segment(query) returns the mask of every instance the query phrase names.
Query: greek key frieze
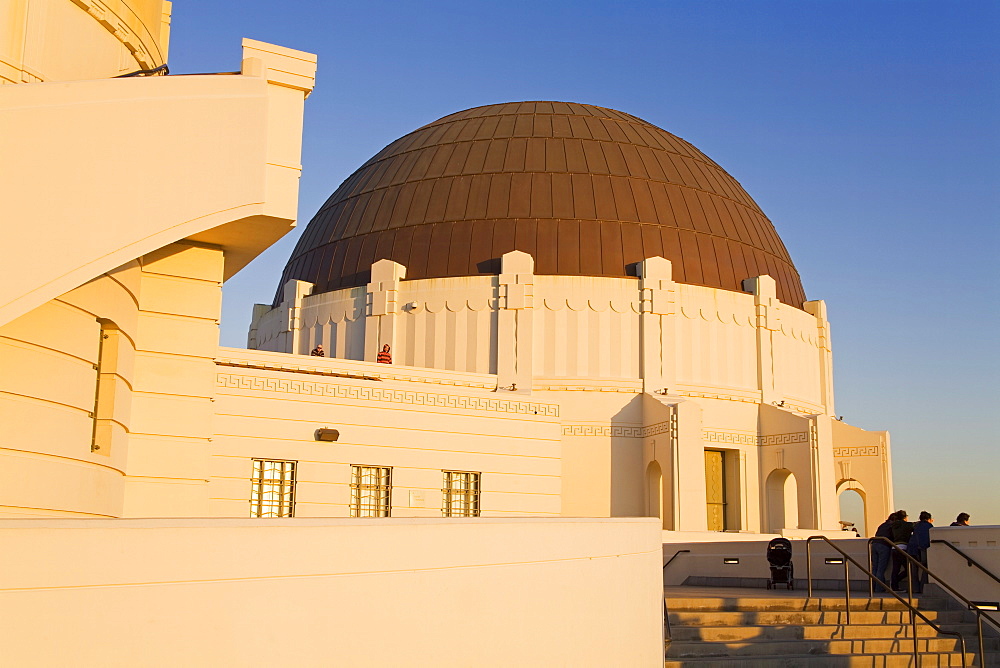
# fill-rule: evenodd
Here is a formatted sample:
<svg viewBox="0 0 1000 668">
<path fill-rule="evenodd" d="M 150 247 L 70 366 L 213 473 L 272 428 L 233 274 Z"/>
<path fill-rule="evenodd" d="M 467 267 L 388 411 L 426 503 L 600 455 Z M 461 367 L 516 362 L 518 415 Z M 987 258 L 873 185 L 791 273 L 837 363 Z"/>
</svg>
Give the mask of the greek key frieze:
<svg viewBox="0 0 1000 668">
<path fill-rule="evenodd" d="M 775 445 L 786 445 L 800 443 L 809 443 L 809 432 L 794 432 L 789 433 L 761 436 L 757 438 L 757 444 L 762 446 Z"/>
<path fill-rule="evenodd" d="M 429 406 L 443 408 L 475 410 L 527 415 L 559 417 L 559 406 L 555 405 L 496 398 L 441 394 L 429 392 L 388 388 L 368 387 L 322 382 L 219 373 L 217 377 L 217 386 L 233 389 L 327 397 L 336 399 L 349 400 L 383 402 L 395 404 Z"/>
<path fill-rule="evenodd" d="M 705 430 L 703 437 L 704 440 L 711 443 L 724 443 L 740 445 L 757 445 L 758 439 L 755 435 L 731 432 L 713 431 Z"/>
<path fill-rule="evenodd" d="M 639 426 L 617 425 L 571 424 L 564 424 L 562 431 L 563 436 L 593 436 L 639 438 L 647 437 L 669 432 L 670 428 L 669 421 L 643 427 Z"/>
<path fill-rule="evenodd" d="M 835 458 L 841 458 L 865 456 L 879 456 L 881 453 L 881 447 L 878 445 L 873 445 L 869 446 L 865 446 L 836 448 L 832 451 Z"/>
</svg>

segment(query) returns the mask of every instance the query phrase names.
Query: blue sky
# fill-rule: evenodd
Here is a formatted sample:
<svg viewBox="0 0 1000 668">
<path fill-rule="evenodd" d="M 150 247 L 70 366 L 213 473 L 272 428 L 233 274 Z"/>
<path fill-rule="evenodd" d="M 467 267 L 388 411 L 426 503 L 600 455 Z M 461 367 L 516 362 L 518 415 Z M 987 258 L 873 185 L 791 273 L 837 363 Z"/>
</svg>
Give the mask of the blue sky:
<svg viewBox="0 0 1000 668">
<path fill-rule="evenodd" d="M 495 102 L 544 99 L 591 103 L 633 113 L 695 144 L 739 180 L 775 224 L 796 264 L 810 299 L 826 299 L 833 328 L 837 412 L 853 425 L 892 432 L 896 504 L 914 514 L 927 508 L 944 524 L 966 510 L 977 524 L 1000 524 L 1000 380 L 998 271 L 1000 267 L 1000 82 L 1000 3 L 982 0 L 946 2 L 871 0 L 576 2 L 388 2 L 179 0 L 174 3 L 170 64 L 173 73 L 238 70 L 242 36 L 318 53 L 317 88 L 307 101 L 299 227 L 225 285 L 222 345 L 243 346 L 253 303 L 270 301 L 286 258 L 309 217 L 346 176 L 391 140 L 453 111 Z"/>
</svg>

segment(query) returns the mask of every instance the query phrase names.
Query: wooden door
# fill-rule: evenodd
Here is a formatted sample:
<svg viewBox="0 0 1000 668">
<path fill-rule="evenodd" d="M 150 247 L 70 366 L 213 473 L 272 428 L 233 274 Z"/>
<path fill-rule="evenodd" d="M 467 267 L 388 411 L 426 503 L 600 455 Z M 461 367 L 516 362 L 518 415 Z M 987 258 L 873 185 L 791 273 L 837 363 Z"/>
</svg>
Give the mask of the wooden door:
<svg viewBox="0 0 1000 668">
<path fill-rule="evenodd" d="M 705 450 L 706 492 L 708 531 L 725 531 L 725 521 L 726 492 L 725 485 L 724 452 L 715 450 Z"/>
</svg>

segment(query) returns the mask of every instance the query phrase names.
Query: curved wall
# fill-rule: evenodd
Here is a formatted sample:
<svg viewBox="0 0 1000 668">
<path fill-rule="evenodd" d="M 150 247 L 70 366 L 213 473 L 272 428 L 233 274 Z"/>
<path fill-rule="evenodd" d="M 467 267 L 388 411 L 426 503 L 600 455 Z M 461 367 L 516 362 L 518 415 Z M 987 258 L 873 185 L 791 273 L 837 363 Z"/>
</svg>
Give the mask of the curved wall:
<svg viewBox="0 0 1000 668">
<path fill-rule="evenodd" d="M 0 423 L 4 424 L 0 453 L 0 514 L 11 516 L 121 516 L 123 481 L 130 421 L 138 309 L 139 263 L 133 262 L 92 281 L 0 327 Z"/>
<path fill-rule="evenodd" d="M 25 0 L 0 6 L 0 83 L 22 83 L 107 78 L 143 69 L 152 69 L 167 62 L 171 3 L 163 0 Z"/>
<path fill-rule="evenodd" d="M 378 318 L 372 315 L 373 288 L 350 288 L 308 296 L 309 284 L 298 282 L 298 295 L 285 291 L 293 300 L 258 315 L 250 348 L 307 355 L 317 344 L 322 344 L 330 357 L 360 360 L 375 358 L 371 348 L 391 343 L 394 364 L 437 369 L 498 374 L 502 333 L 501 278 L 494 276 L 399 281 L 393 303 L 396 310 L 382 317 L 392 317 L 392 337 L 370 338 Z M 825 321 L 813 314 L 776 301 L 770 307 L 769 323 L 759 324 L 754 294 L 673 283 L 671 313 L 653 314 L 658 323 L 654 352 L 676 388 L 761 401 L 764 392 L 810 413 L 828 413 L 828 399 L 822 381 L 827 352 L 820 343 Z M 641 325 L 643 294 L 639 279 L 567 276 L 532 276 L 531 307 L 518 313 L 531 313 L 531 377 L 536 388 L 551 384 L 552 379 L 643 379 Z M 773 392 L 765 392 L 759 372 L 761 366 L 772 377 Z M 526 332 L 526 322 L 516 325 Z"/>
</svg>

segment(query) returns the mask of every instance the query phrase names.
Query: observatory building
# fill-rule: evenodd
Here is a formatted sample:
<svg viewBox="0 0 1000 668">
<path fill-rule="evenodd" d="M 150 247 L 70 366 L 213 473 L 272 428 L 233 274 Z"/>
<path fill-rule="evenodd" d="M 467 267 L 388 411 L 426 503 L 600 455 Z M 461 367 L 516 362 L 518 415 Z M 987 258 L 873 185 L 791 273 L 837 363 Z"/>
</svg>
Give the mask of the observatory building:
<svg viewBox="0 0 1000 668">
<path fill-rule="evenodd" d="M 888 440 L 885 432 L 866 432 L 834 419 L 830 330 L 823 301 L 807 301 L 797 271 L 774 226 L 736 180 L 691 144 L 633 115 L 601 107 L 564 102 L 517 102 L 474 108 L 444 117 L 393 142 L 363 165 L 338 188 L 309 223 L 284 270 L 273 304 L 256 306 L 249 338 L 250 348 L 305 355 L 320 344 L 333 358 L 373 362 L 384 345 L 390 346 L 394 363 L 411 375 L 427 369 L 474 375 L 499 399 L 543 402 L 558 422 L 557 436 L 524 440 L 525 454 L 556 446 L 559 473 L 558 512 L 572 516 L 660 516 L 663 529 L 768 532 L 839 528 L 838 493 L 851 488 L 866 498 L 868 526 L 874 526 L 892 508 Z M 490 505 L 486 472 L 482 474 L 482 514 L 515 508 Z M 456 431 L 490 434 L 488 423 L 464 422 Z M 406 449 L 408 437 L 401 433 L 392 447 Z M 465 468 L 492 469 L 470 458 Z M 422 417 L 412 413 L 406 423 L 420 426 Z M 410 408 L 405 402 L 394 409 L 402 416 Z"/>
<path fill-rule="evenodd" d="M 0 500 L 0 647 L 16 665 L 136 665 L 137 658 L 164 665 L 663 665 L 663 548 L 669 543 L 806 535 L 839 530 L 838 494 L 862 494 L 869 532 L 893 506 L 888 435 L 846 425 L 834 414 L 830 333 L 823 301 L 807 301 L 796 269 L 774 227 L 736 180 L 690 144 L 628 113 L 576 103 L 520 102 L 479 107 L 447 116 L 391 143 L 344 181 L 306 227 L 269 303 L 254 307 L 248 348 L 219 347 L 222 285 L 296 225 L 303 108 L 315 82 L 316 58 L 292 49 L 247 39 L 233 72 L 168 76 L 171 3 L 160 0 L 20 0 L 0 11 Z"/>
</svg>

